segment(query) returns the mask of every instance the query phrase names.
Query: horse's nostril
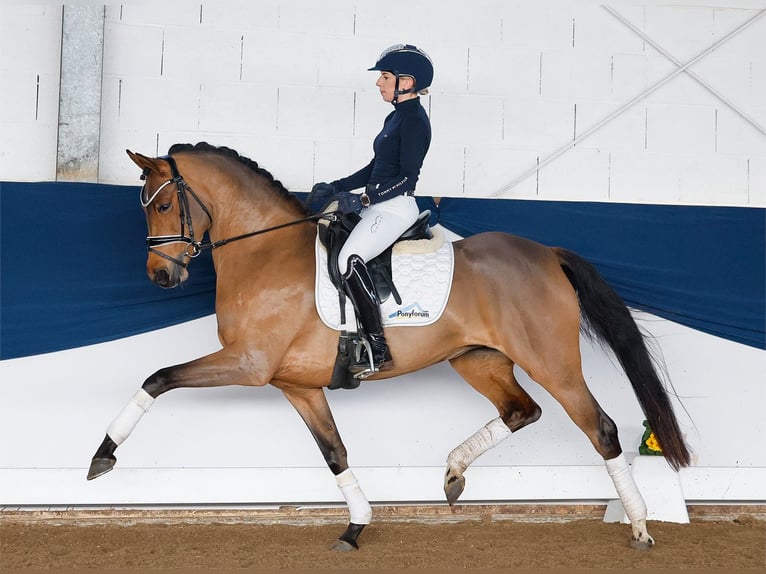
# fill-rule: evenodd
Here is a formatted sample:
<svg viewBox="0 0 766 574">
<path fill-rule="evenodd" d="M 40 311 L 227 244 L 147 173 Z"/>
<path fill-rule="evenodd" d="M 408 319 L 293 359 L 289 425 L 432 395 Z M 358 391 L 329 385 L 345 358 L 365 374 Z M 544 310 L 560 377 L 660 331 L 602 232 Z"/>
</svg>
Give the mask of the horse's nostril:
<svg viewBox="0 0 766 574">
<path fill-rule="evenodd" d="M 154 273 L 153 282 L 156 284 L 164 287 L 169 285 L 170 281 L 170 275 L 167 270 L 163 268 L 158 270 Z"/>
</svg>

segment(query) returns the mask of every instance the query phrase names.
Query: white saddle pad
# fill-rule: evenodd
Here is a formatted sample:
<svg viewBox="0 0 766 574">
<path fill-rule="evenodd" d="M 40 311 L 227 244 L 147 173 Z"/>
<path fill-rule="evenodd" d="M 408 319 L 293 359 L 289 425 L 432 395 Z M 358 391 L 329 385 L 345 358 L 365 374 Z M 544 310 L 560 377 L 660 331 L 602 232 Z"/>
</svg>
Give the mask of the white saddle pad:
<svg viewBox="0 0 766 574">
<path fill-rule="evenodd" d="M 454 257 L 452 244 L 445 240 L 437 228 L 434 232 L 434 239 L 402 242 L 395 245 L 392 255 L 392 271 L 393 279 L 403 303 L 399 306 L 392 296 L 380 306 L 384 326 L 424 326 L 434 323 L 442 315 L 450 293 L 454 267 Z M 327 252 L 317 236 L 315 249 L 316 253 L 316 308 L 321 319 L 329 328 L 341 330 L 338 292 L 330 279 L 327 267 Z M 355 316 L 351 302 L 346 299 L 346 328 L 352 331 L 356 329 Z"/>
</svg>

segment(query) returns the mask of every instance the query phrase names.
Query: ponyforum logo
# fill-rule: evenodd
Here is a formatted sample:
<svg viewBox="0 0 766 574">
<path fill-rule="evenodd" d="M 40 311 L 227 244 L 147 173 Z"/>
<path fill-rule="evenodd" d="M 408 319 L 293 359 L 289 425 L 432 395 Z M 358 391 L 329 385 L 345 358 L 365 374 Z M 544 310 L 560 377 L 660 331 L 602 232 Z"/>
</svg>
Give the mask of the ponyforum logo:
<svg viewBox="0 0 766 574">
<path fill-rule="evenodd" d="M 417 318 L 426 319 L 430 318 L 430 311 L 421 309 L 423 308 L 416 302 L 406 307 L 399 309 L 389 315 L 388 318 L 393 320 L 402 319 L 410 319 Z"/>
</svg>

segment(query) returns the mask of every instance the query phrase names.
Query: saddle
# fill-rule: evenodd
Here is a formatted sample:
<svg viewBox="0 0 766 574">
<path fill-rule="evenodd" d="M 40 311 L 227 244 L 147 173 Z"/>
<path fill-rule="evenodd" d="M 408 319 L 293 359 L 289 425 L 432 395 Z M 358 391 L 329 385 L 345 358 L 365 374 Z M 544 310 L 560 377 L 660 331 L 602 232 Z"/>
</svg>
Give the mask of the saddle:
<svg viewBox="0 0 766 574">
<path fill-rule="evenodd" d="M 378 256 L 366 263 L 367 268 L 374 283 L 380 301 L 385 303 L 392 294 L 396 303 L 401 304 L 401 299 L 392 279 L 391 257 L 394 245 L 399 242 L 433 238 L 433 234 L 429 226 L 430 210 L 422 211 L 415 223 L 411 226 L 390 246 Z M 319 225 L 319 240 L 327 251 L 327 262 L 329 276 L 341 295 L 343 293 L 342 280 L 338 265 L 339 253 L 351 232 L 361 219 L 359 215 L 355 213 L 349 214 L 338 214 L 335 220 L 328 223 Z"/>
<path fill-rule="evenodd" d="M 342 324 L 345 324 L 345 313 L 346 297 L 342 284 L 342 279 L 338 266 L 339 253 L 351 232 L 361 219 L 357 213 L 339 214 L 328 223 L 321 222 L 318 228 L 319 240 L 327 251 L 328 274 L 338 293 Z M 340 333 L 336 358 L 329 390 L 333 390 L 342 388 L 349 389 L 357 388 L 361 381 L 348 369 L 351 364 L 371 352 L 366 337 L 359 333 L 359 325 L 356 332 L 350 332 L 344 328 Z M 392 244 L 386 250 L 366 264 L 380 301 L 384 302 L 393 296 L 397 304 L 401 304 L 401 298 L 393 281 L 391 258 L 393 249 Z M 402 234 L 393 244 L 405 241 L 424 239 L 432 239 L 433 235 L 428 225 L 431 211 L 426 209 L 418 217 L 415 223 Z"/>
</svg>

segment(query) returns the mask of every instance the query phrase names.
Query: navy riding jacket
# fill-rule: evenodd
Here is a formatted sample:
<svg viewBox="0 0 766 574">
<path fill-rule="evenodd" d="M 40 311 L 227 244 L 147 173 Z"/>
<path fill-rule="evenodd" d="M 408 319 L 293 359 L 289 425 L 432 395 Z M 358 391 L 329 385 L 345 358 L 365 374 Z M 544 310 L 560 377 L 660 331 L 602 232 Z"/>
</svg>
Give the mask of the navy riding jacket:
<svg viewBox="0 0 766 574">
<path fill-rule="evenodd" d="M 382 130 L 376 137 L 373 143 L 374 157 L 368 165 L 351 175 L 333 182 L 339 191 L 348 191 L 364 187 L 372 203 L 377 203 L 404 194 L 413 194 L 425 156 L 429 148 L 431 139 L 431 130 L 430 121 L 418 97 L 395 104 L 395 110 L 386 117 Z"/>
</svg>

